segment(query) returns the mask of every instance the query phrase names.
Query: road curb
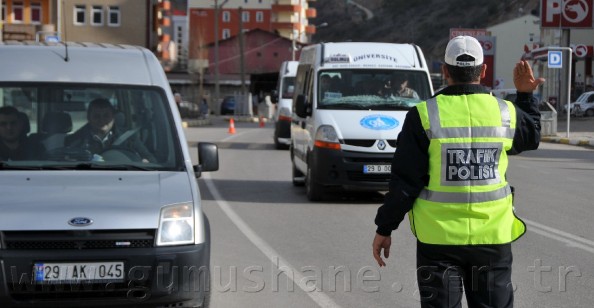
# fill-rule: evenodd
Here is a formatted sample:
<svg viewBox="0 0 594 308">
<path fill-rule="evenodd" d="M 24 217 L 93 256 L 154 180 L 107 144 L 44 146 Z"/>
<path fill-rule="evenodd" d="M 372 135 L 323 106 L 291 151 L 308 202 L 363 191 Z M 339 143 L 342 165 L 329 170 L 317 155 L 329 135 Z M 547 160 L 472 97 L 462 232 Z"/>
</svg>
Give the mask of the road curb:
<svg viewBox="0 0 594 308">
<path fill-rule="evenodd" d="M 541 142 L 557 143 L 564 144 L 580 146 L 585 146 L 594 147 L 594 140 L 586 139 L 571 138 L 553 137 L 541 137 Z"/>
<path fill-rule="evenodd" d="M 207 126 L 212 125 L 212 123 L 210 119 L 186 119 L 182 121 L 182 126 L 185 128 L 190 127 Z"/>
</svg>

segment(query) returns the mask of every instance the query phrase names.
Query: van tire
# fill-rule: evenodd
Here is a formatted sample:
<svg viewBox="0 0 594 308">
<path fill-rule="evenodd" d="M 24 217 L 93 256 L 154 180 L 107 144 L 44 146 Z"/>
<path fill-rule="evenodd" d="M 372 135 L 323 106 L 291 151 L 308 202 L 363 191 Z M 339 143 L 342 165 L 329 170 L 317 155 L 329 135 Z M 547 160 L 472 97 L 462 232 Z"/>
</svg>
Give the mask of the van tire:
<svg viewBox="0 0 594 308">
<path fill-rule="evenodd" d="M 324 194 L 323 187 L 319 184 L 315 182 L 316 175 L 314 173 L 315 168 L 312 168 L 311 164 L 308 164 L 308 170 L 306 178 L 306 194 L 309 200 L 312 201 L 321 201 L 323 197 Z"/>
<path fill-rule="evenodd" d="M 207 245 L 208 253 L 207 253 L 209 261 L 208 264 L 209 270 L 210 268 L 210 258 L 211 252 L 210 248 L 211 244 L 211 237 L 210 222 L 207 216 L 203 213 L 203 217 L 205 226 L 205 237 Z M 205 289 L 204 296 L 202 304 L 199 308 L 207 308 L 211 305 L 210 304 L 212 289 L 212 277 L 209 276 L 211 275 L 207 275 L 208 277 L 207 282 L 208 286 L 205 286 Z"/>
</svg>

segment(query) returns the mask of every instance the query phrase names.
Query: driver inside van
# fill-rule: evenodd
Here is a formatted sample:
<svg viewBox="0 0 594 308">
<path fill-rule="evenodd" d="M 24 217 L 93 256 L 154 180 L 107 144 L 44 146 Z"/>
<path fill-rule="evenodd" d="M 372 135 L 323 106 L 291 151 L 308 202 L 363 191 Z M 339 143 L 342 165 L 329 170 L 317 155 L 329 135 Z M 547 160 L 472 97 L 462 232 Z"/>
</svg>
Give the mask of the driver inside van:
<svg viewBox="0 0 594 308">
<path fill-rule="evenodd" d="M 133 130 L 125 131 L 116 125 L 115 117 L 116 111 L 113 105 L 107 99 L 101 98 L 97 98 L 90 102 L 87 111 L 87 117 L 88 123 L 72 135 L 67 137 L 65 142 L 67 146 L 81 148 L 89 151 L 95 158 L 102 160 L 101 155 L 106 151 L 116 147 L 119 149 L 132 151 L 139 156 L 142 162 L 156 162 L 156 158 L 152 154 L 142 143 L 136 134 L 138 130 Z"/>
</svg>

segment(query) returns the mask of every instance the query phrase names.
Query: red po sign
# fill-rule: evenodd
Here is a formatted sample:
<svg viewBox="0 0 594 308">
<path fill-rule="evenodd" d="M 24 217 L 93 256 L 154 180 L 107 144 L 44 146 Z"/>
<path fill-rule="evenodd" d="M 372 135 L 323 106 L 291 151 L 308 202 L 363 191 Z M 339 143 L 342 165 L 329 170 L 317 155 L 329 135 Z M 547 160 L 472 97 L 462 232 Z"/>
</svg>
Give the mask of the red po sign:
<svg viewBox="0 0 594 308">
<path fill-rule="evenodd" d="M 541 27 L 564 28 L 594 28 L 593 17 L 594 0 L 541 0 Z"/>
</svg>

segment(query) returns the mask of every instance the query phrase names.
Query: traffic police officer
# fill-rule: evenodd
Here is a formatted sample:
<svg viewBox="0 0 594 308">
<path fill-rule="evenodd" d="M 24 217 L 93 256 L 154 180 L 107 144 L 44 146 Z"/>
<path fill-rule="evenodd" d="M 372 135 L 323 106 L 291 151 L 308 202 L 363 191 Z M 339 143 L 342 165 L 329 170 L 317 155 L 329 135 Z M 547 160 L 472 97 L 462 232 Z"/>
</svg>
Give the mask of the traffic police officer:
<svg viewBox="0 0 594 308">
<path fill-rule="evenodd" d="M 517 91 L 517 98 L 514 104 L 492 96 L 480 83 L 486 72 L 481 44 L 470 36 L 457 36 L 448 43 L 445 53 L 445 63 L 441 69 L 449 85 L 427 101 L 419 104 L 408 113 L 398 138 L 396 151 L 393 160 L 390 186 L 383 205 L 379 208 L 375 220 L 377 228 L 373 244 L 374 257 L 380 266 L 386 266 L 381 253 L 388 259 L 391 242 L 390 236 L 408 212 L 412 232 L 417 238 L 417 280 L 420 293 L 421 307 L 461 307 L 462 290 L 464 289 L 469 307 L 513 307 L 513 291 L 511 285 L 512 252 L 510 244 L 524 234 L 526 229 L 524 223 L 515 216 L 512 204 L 512 189 L 506 179 L 507 155 L 538 148 L 540 137 L 540 115 L 537 102 L 532 93 L 544 79 L 535 79 L 528 63 L 522 60 L 514 67 L 514 81 Z"/>
</svg>

